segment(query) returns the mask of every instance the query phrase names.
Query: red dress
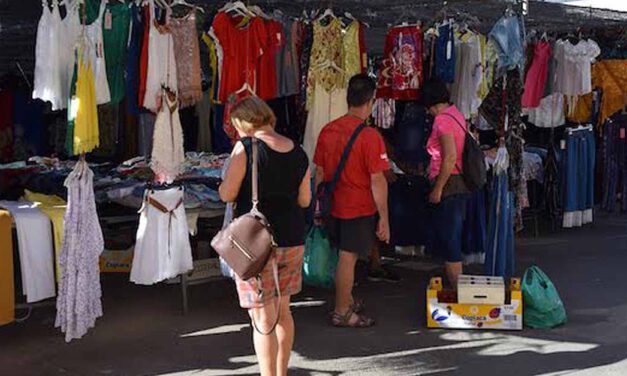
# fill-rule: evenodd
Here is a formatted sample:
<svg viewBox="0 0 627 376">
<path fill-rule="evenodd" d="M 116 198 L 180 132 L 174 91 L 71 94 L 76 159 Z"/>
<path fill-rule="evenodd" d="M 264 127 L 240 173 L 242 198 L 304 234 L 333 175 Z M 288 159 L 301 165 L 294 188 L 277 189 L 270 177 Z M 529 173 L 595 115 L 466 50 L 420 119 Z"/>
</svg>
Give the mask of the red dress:
<svg viewBox="0 0 627 376">
<path fill-rule="evenodd" d="M 525 108 L 538 108 L 543 97 L 548 73 L 549 59 L 551 58 L 552 50 L 549 42 L 540 42 L 535 46 L 533 60 L 527 73 L 522 101 L 522 106 Z"/>
<path fill-rule="evenodd" d="M 393 28 L 387 34 L 384 50 L 384 58 L 382 62 L 379 78 L 377 92 L 377 97 L 382 98 L 389 98 L 397 100 L 417 100 L 419 97 L 419 93 L 423 80 L 423 32 L 419 26 L 402 26 Z"/>
<path fill-rule="evenodd" d="M 276 54 L 285 42 L 285 37 L 281 23 L 274 20 L 269 20 L 265 22 L 266 38 L 264 48 L 264 52 L 259 61 L 258 67 L 257 94 L 261 99 L 267 100 L 276 98 L 278 93 L 277 80 Z"/>
<path fill-rule="evenodd" d="M 142 12 L 143 10 L 143 23 L 144 27 L 143 36 L 140 59 L 140 77 L 138 99 L 138 106 L 143 107 L 146 90 L 147 77 L 148 65 L 148 51 L 149 43 L 150 25 L 151 19 L 149 6 L 144 6 Z"/>
</svg>

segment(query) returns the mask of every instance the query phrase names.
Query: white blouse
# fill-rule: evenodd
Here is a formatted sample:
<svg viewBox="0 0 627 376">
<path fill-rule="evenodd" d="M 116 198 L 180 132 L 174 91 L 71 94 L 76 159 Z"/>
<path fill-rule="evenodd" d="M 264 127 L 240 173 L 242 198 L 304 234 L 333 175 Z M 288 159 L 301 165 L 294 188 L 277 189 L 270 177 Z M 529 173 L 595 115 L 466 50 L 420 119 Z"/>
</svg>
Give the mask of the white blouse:
<svg viewBox="0 0 627 376">
<path fill-rule="evenodd" d="M 556 42 L 555 51 L 555 59 L 557 63 L 555 92 L 561 93 L 568 96 L 576 96 L 588 94 L 592 91 L 591 72 L 591 65 L 601 52 L 600 48 L 596 42 L 592 40 L 582 40 L 578 43 L 574 45 L 568 40 L 560 40 Z"/>
</svg>

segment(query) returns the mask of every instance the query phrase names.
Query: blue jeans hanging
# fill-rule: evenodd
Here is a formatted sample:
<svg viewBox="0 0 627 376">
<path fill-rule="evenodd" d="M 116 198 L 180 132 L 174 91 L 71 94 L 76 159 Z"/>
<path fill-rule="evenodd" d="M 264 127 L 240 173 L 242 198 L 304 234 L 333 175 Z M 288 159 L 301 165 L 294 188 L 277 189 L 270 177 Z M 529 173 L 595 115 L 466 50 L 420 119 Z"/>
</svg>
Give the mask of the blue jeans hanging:
<svg viewBox="0 0 627 376">
<path fill-rule="evenodd" d="M 512 277 L 514 271 L 515 262 L 514 243 L 514 214 L 513 195 L 508 189 L 508 180 L 507 173 L 503 172 L 495 176 L 492 185 L 492 192 L 491 192 L 488 233 L 485 266 L 485 274 L 492 276 Z"/>
</svg>

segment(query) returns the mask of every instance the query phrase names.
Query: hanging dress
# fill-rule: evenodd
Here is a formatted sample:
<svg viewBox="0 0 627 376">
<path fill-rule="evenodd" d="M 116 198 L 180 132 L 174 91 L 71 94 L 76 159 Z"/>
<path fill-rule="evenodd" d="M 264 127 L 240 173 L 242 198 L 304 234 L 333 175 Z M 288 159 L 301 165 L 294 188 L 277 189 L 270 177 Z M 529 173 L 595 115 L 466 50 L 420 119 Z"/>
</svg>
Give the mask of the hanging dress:
<svg viewBox="0 0 627 376">
<path fill-rule="evenodd" d="M 68 190 L 68 201 L 64 223 L 64 233 L 60 258 L 60 264 L 62 272 L 62 280 L 59 286 L 59 293 L 57 299 L 57 312 L 55 327 L 60 327 L 65 336 L 66 342 L 80 338 L 87 333 L 88 329 L 94 326 L 96 319 L 102 315 L 99 257 L 104 249 L 104 241 L 97 214 L 93 186 L 93 172 L 84 164 L 78 163 L 73 172 L 69 175 L 64 184 Z"/>
<path fill-rule="evenodd" d="M 131 21 L 131 10 L 127 4 L 118 2 L 108 2 L 106 8 L 105 17 L 111 22 L 105 22 L 103 29 L 103 42 L 106 65 L 106 70 L 112 103 L 119 103 L 125 97 L 125 69 L 127 61 L 126 57 L 129 46 L 129 36 Z"/>
<path fill-rule="evenodd" d="M 549 62 L 552 52 L 550 43 L 546 42 L 539 42 L 534 49 L 534 57 L 525 80 L 525 86 L 522 101 L 523 108 L 535 108 L 539 107 L 544 93 L 545 85 L 548 76 Z"/>
<path fill-rule="evenodd" d="M 137 235 L 130 280 L 136 284 L 151 285 L 187 272 L 193 269 L 193 263 L 189 235 L 189 230 L 183 201 L 184 193 L 180 187 L 166 190 L 147 192 L 145 201 L 140 211 L 141 215 Z"/>
<path fill-rule="evenodd" d="M 62 22 L 59 11 L 57 1 L 55 0 L 52 5 L 52 12 L 47 5 L 47 1 L 42 2 L 43 13 L 39 22 L 38 26 L 36 46 L 34 85 L 32 98 L 51 102 L 53 110 L 58 110 L 64 108 L 63 93 L 61 77 L 61 53 L 60 46 Z"/>
<path fill-rule="evenodd" d="M 182 18 L 172 18 L 170 21 L 175 52 L 179 99 L 181 108 L 185 108 L 193 105 L 199 102 L 203 97 L 200 61 L 200 52 L 196 27 L 196 19 L 195 10 L 193 10 Z"/>
<path fill-rule="evenodd" d="M 76 86 L 76 93 L 70 104 L 68 115 L 73 116 L 73 129 L 67 128 L 74 133 L 67 136 L 72 138 L 72 155 L 76 155 L 82 153 L 89 153 L 99 145 L 99 129 L 97 105 L 97 95 L 91 62 L 84 60 L 82 56 L 79 56 L 78 62 Z"/>
<path fill-rule="evenodd" d="M 311 49 L 307 89 L 307 106 L 308 114 L 303 142 L 303 148 L 312 161 L 319 134 L 326 124 L 346 114 L 348 110 L 346 99 L 346 87 L 347 81 L 344 69 L 344 43 L 341 20 L 333 17 L 329 24 L 325 26 L 319 21 L 313 24 L 313 43 Z M 335 64 L 338 69 L 324 66 L 330 62 Z"/>
<path fill-rule="evenodd" d="M 162 92 L 162 87 L 165 86 L 173 91 L 177 91 L 177 74 L 173 40 L 169 25 L 158 25 L 155 15 L 154 4 L 151 0 L 150 13 L 151 11 L 149 38 L 148 55 L 148 66 L 146 82 L 146 89 L 143 106 L 156 114 L 159 110 L 160 97 Z M 168 14 L 165 18 L 170 18 Z"/>
<path fill-rule="evenodd" d="M 346 72 L 346 76 L 347 82 L 353 76 L 364 72 L 363 60 L 364 58 L 361 48 L 362 31 L 362 27 L 359 21 L 353 21 L 347 26 L 343 37 L 344 57 L 344 68 Z"/>
<path fill-rule="evenodd" d="M 96 102 L 98 105 L 110 102 L 111 98 L 107 77 L 107 72 L 104 53 L 103 32 L 103 22 L 105 10 L 108 1 L 102 0 L 99 11 L 98 18 L 93 22 L 85 27 L 85 36 L 89 45 L 89 50 L 96 91 Z"/>
<path fill-rule="evenodd" d="M 146 90 L 148 68 L 149 38 L 151 26 L 151 6 L 147 4 L 142 6 L 141 10 L 142 16 L 142 26 L 143 24 L 141 47 L 139 69 L 139 78 L 138 99 L 137 103 L 139 107 L 143 107 Z"/>
<path fill-rule="evenodd" d="M 158 181 L 161 182 L 172 183 L 175 179 L 182 171 L 182 166 L 185 160 L 183 141 L 183 134 L 180 121 L 178 104 L 175 96 L 172 100 L 164 89 L 163 98 L 163 104 L 157 116 L 154 129 L 151 167 Z"/>
<path fill-rule="evenodd" d="M 81 28 L 78 7 L 76 1 L 66 1 L 66 15 L 62 22 L 62 38 L 60 38 L 59 54 L 60 62 L 59 67 L 61 75 L 62 93 L 62 101 L 61 108 L 67 108 L 68 102 L 72 95 L 70 90 L 76 61 L 76 56 L 75 52 Z"/>
</svg>

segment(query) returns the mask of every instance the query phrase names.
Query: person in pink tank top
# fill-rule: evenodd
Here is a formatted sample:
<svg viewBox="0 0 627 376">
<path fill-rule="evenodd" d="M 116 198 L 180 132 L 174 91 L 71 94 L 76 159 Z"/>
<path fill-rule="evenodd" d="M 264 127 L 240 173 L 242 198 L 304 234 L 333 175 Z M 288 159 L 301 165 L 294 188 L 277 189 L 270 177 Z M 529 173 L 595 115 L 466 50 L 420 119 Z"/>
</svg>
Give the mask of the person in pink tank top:
<svg viewBox="0 0 627 376">
<path fill-rule="evenodd" d="M 449 283 L 456 288 L 458 276 L 462 273 L 462 239 L 468 191 L 462 176 L 463 161 L 462 157 L 467 126 L 464 116 L 455 105 L 450 103 L 450 94 L 444 83 L 437 81 L 430 81 L 424 85 L 422 98 L 426 108 L 435 117 L 431 133 L 427 143 L 427 151 L 431 157 L 429 176 L 432 186 L 432 190 L 429 196 L 429 201 L 433 206 L 431 222 L 433 226 L 431 246 L 435 254 L 442 256 L 446 262 L 445 267 Z"/>
</svg>

